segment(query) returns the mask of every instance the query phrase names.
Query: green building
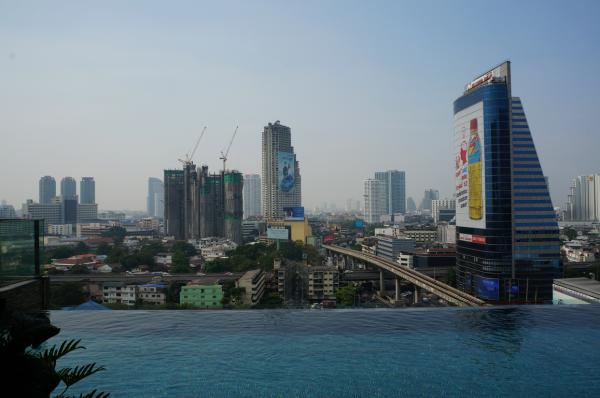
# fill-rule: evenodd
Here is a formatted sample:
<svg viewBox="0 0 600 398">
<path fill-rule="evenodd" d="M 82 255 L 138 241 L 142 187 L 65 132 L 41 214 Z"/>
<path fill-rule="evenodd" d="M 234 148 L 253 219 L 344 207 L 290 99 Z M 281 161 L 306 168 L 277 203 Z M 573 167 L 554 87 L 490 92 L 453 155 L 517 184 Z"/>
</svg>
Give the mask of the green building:
<svg viewBox="0 0 600 398">
<path fill-rule="evenodd" d="M 190 285 L 182 286 L 180 293 L 180 304 L 186 304 L 194 307 L 212 309 L 222 308 L 223 291 L 222 286 L 218 284 L 210 285 L 201 285 L 194 284 Z"/>
</svg>

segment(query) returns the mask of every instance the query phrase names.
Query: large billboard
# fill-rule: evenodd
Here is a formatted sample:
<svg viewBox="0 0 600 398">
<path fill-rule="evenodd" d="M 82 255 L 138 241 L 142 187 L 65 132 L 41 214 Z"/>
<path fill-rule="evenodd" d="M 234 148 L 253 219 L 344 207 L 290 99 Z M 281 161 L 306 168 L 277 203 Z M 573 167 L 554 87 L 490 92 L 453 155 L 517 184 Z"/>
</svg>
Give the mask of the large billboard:
<svg viewBox="0 0 600 398">
<path fill-rule="evenodd" d="M 487 300 L 499 300 L 499 280 L 496 278 L 488 278 L 476 275 L 475 278 L 475 292 L 476 296 L 482 299 Z"/>
<path fill-rule="evenodd" d="M 285 207 L 283 209 L 285 216 L 285 220 L 304 220 L 305 217 L 304 212 L 304 207 Z"/>
<path fill-rule="evenodd" d="M 454 126 L 455 134 L 455 181 L 456 203 L 456 225 L 460 227 L 478 228 L 482 229 L 486 227 L 485 208 L 485 178 L 484 137 L 483 102 L 479 102 L 455 114 Z"/>
<path fill-rule="evenodd" d="M 277 240 L 284 240 L 286 241 L 290 239 L 290 230 L 288 227 L 284 226 L 269 226 L 267 229 L 267 237 L 268 239 Z"/>
<path fill-rule="evenodd" d="M 280 191 L 285 192 L 292 192 L 295 186 L 295 156 L 293 153 L 285 152 L 278 152 L 278 187 Z"/>
</svg>

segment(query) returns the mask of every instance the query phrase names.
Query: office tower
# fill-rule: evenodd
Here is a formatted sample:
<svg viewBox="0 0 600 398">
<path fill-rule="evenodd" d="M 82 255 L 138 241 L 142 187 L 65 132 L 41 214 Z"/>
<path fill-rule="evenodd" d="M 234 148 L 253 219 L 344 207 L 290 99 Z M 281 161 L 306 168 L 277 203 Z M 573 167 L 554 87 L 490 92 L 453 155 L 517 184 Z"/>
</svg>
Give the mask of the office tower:
<svg viewBox="0 0 600 398">
<path fill-rule="evenodd" d="M 573 181 L 570 191 L 566 208 L 566 220 L 573 221 L 600 221 L 600 174 L 595 174 L 591 175 L 585 175 L 576 177 Z"/>
<path fill-rule="evenodd" d="M 95 182 L 93 177 L 82 177 L 80 184 L 80 204 L 95 204 Z"/>
<path fill-rule="evenodd" d="M 184 201 L 184 170 L 164 170 L 164 226 L 166 235 L 175 237 L 179 241 L 185 239 Z"/>
<path fill-rule="evenodd" d="M 243 184 L 243 189 L 244 219 L 260 216 L 262 214 L 261 207 L 261 177 L 257 174 L 245 174 Z"/>
<path fill-rule="evenodd" d="M 284 219 L 284 208 L 291 207 L 301 207 L 301 179 L 298 162 L 291 142 L 291 131 L 289 127 L 283 125 L 276 121 L 265 126 L 262 135 L 262 196 L 263 214 L 266 219 Z"/>
<path fill-rule="evenodd" d="M 61 196 L 64 198 L 72 198 L 76 196 L 76 181 L 74 178 L 70 177 L 64 177 L 61 181 Z"/>
<path fill-rule="evenodd" d="M 148 216 L 153 217 L 159 218 L 163 218 L 164 212 L 164 188 L 162 180 L 151 176 L 148 180 L 147 210 Z"/>
<path fill-rule="evenodd" d="M 62 221 L 61 224 L 74 224 L 78 223 L 79 208 L 77 195 L 73 196 L 61 196 L 60 200 Z"/>
<path fill-rule="evenodd" d="M 432 215 L 435 225 L 439 222 L 450 221 L 455 215 L 455 199 L 436 199 L 431 201 L 432 207 Z"/>
<path fill-rule="evenodd" d="M 408 197 L 406 203 L 406 208 L 407 212 L 415 212 L 417 209 L 416 204 L 413 198 L 412 197 Z"/>
<path fill-rule="evenodd" d="M 3 200 L 0 204 L 0 219 L 9 219 L 16 218 L 16 214 L 15 210 L 13 206 L 8 204 Z"/>
<path fill-rule="evenodd" d="M 364 211 L 365 221 L 368 223 L 379 223 L 382 215 L 387 214 L 387 202 L 385 182 L 375 179 L 366 179 L 364 182 Z"/>
<path fill-rule="evenodd" d="M 428 189 L 424 191 L 424 196 L 421 203 L 420 209 L 423 210 L 432 210 L 431 203 L 434 199 L 435 200 L 439 199 L 439 194 L 438 190 L 432 189 Z"/>
<path fill-rule="evenodd" d="M 56 195 L 56 182 L 54 178 L 50 176 L 45 176 L 39 179 L 39 204 L 50 204 L 52 200 Z"/>
<path fill-rule="evenodd" d="M 238 244 L 242 244 L 242 228 L 241 226 L 243 214 L 243 187 L 244 183 L 242 174 L 236 171 L 227 171 L 223 173 L 224 199 L 224 237 Z"/>
<path fill-rule="evenodd" d="M 30 219 L 44 220 L 45 226 L 52 225 L 65 224 L 62 215 L 62 203 L 60 197 L 54 197 L 50 203 L 43 204 L 39 203 L 34 203 L 33 200 L 29 199 L 22 205 L 22 210 L 23 218 Z"/>
<path fill-rule="evenodd" d="M 405 175 L 405 171 L 391 170 L 388 171 L 378 172 L 375 173 L 375 179 L 382 181 L 385 187 L 386 207 L 385 214 L 389 214 L 406 213 L 406 196 Z"/>
<path fill-rule="evenodd" d="M 456 214 L 457 240 L 457 284 L 460 289 L 492 302 L 538 302 L 552 299 L 552 280 L 561 274 L 558 227 L 546 182 L 529 128 L 521 100 L 511 95 L 510 62 L 505 62 L 467 84 L 463 95 L 454 102 Z"/>
</svg>

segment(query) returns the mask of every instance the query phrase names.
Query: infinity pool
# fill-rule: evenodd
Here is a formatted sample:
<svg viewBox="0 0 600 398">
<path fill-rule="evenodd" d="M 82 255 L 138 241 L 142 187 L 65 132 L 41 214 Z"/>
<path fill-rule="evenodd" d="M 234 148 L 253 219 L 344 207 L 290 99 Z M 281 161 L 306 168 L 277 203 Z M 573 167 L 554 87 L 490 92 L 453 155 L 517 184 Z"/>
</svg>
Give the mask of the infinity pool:
<svg viewBox="0 0 600 398">
<path fill-rule="evenodd" d="M 480 309 L 443 308 L 388 310 L 338 310 L 160 311 L 51 311 L 51 320 L 63 330 L 51 343 L 70 338 L 80 338 L 87 349 L 71 353 L 58 364 L 63 366 L 94 361 L 108 369 L 90 377 L 71 393 L 77 393 L 99 388 L 116 397 L 426 397 L 434 396 L 453 397 L 596 397 L 600 396 L 600 305 L 575 306 L 529 306 Z"/>
</svg>

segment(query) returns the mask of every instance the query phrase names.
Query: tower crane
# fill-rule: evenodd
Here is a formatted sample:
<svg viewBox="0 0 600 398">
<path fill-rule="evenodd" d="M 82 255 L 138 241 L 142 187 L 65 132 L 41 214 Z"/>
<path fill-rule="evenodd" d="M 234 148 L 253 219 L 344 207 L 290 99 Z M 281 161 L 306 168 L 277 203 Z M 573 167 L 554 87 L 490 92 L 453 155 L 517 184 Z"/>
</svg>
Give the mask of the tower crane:
<svg viewBox="0 0 600 398">
<path fill-rule="evenodd" d="M 235 137 L 237 133 L 239 126 L 236 126 L 235 130 L 227 148 L 225 152 L 221 151 L 221 155 L 220 159 L 223 160 L 223 172 L 225 172 L 226 168 L 226 162 L 228 158 L 228 155 Z"/>
<path fill-rule="evenodd" d="M 203 136 L 204 135 L 207 128 L 205 125 L 191 152 L 186 153 L 185 158 L 185 160 L 181 159 L 177 159 L 185 166 L 191 164 L 194 155 Z"/>
</svg>

